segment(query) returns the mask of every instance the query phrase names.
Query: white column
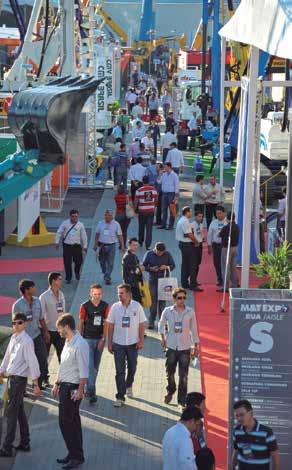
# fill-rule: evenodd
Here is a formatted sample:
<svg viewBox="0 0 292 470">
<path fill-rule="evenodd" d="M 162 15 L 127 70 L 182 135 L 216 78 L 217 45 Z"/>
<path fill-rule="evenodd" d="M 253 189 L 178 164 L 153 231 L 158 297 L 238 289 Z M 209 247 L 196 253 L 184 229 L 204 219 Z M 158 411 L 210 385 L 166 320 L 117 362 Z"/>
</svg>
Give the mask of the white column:
<svg viewBox="0 0 292 470">
<path fill-rule="evenodd" d="M 259 61 L 259 49 L 251 45 L 250 58 L 249 85 L 247 127 L 246 131 L 247 135 L 246 152 L 245 181 L 244 179 L 244 197 L 243 229 L 242 258 L 242 267 L 241 288 L 249 288 L 250 247 L 251 243 L 251 223 L 252 211 L 253 177 L 253 173 L 255 149 L 255 131 L 256 109 L 257 84 Z"/>
<path fill-rule="evenodd" d="M 225 72 L 226 50 L 226 38 L 222 36 L 221 41 L 221 68 L 220 81 L 221 79 L 220 86 L 221 89 L 220 94 L 220 185 L 224 185 L 224 173 L 223 175 L 224 167 L 224 126 L 225 122 L 224 118 L 225 100 Z"/>
</svg>

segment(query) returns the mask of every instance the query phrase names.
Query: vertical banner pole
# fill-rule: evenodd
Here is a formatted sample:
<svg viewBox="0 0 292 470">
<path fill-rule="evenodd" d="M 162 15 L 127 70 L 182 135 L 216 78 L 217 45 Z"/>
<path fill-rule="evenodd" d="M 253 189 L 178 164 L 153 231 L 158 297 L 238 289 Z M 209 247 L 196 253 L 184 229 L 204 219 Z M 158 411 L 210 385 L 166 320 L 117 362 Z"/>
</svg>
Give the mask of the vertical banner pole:
<svg viewBox="0 0 292 470">
<path fill-rule="evenodd" d="M 225 71 L 226 49 L 226 38 L 222 36 L 221 41 L 221 70 L 220 77 L 221 75 L 220 90 L 220 154 L 220 185 L 223 186 L 224 184 L 224 122 L 225 100 Z"/>
</svg>

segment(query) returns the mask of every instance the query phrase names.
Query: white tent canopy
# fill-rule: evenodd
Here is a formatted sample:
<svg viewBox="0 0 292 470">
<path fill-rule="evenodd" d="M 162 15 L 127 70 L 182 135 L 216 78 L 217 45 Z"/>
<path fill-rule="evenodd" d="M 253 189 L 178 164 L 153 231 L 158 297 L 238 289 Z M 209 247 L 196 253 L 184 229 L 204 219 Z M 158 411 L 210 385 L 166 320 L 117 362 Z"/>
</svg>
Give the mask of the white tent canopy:
<svg viewBox="0 0 292 470">
<path fill-rule="evenodd" d="M 234 15 L 220 31 L 219 34 L 227 39 L 252 45 L 275 56 L 282 58 L 292 59 L 292 0 L 242 0 Z"/>
</svg>

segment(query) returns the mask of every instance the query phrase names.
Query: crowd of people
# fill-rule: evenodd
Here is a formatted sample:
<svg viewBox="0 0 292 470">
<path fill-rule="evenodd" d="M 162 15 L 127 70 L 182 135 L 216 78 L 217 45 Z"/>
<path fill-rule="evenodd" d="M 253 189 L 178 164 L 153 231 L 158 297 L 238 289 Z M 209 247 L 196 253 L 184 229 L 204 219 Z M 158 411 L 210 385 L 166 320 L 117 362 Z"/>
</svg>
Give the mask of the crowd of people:
<svg viewBox="0 0 292 470">
<path fill-rule="evenodd" d="M 85 461 L 79 407 L 84 396 L 92 406 L 99 400 L 96 385 L 104 347 L 114 357 L 116 386 L 114 408 L 122 408 L 127 400 L 134 397 L 134 385 L 139 353 L 144 346 L 146 325 L 149 330 L 157 329 L 166 358 L 165 364 L 167 385 L 164 404 L 171 404 L 177 391 L 177 402 L 182 412 L 179 422 L 165 433 L 162 443 L 164 470 L 215 470 L 215 457 L 206 440 L 203 421 L 206 410 L 206 397 L 198 392 L 188 392 L 188 378 L 191 361 L 199 355 L 199 338 L 194 309 L 188 305 L 188 290 L 202 292 L 199 273 L 205 239 L 213 262 L 219 291 L 238 286 L 236 259 L 240 232 L 233 213 L 226 211 L 224 189 L 212 174 L 206 185 L 203 175 L 197 174 L 192 193 L 192 204 L 183 207 L 174 232 L 182 260 L 180 286 L 171 286 L 171 300 L 168 306 L 160 294 L 161 282 L 170 278 L 176 262 L 163 241 L 153 239 L 153 225 L 162 230 L 174 230 L 180 194 L 180 176 L 184 169 L 184 157 L 177 145 L 171 98 L 161 79 L 149 84 L 138 76 L 125 98 L 128 109 L 121 109 L 112 131 L 113 149 L 109 164 L 109 172 L 113 174 L 115 191 L 114 198 L 115 210 L 108 208 L 96 226 L 94 248 L 106 286 L 111 284 L 117 249 L 122 251 L 121 283 L 117 288 L 117 301 L 111 305 L 104 297 L 102 282 L 90 285 L 88 298 L 80 304 L 78 326 L 72 315 L 66 313 L 65 299 L 62 289 L 63 275 L 59 272 L 51 272 L 48 277 L 48 289 L 37 298 L 35 282 L 25 278 L 18 284 L 21 296 L 13 305 L 12 316 L 13 334 L 0 368 L 0 376 L 8 376 L 7 430 L 0 453 L 0 457 L 12 457 L 13 450 L 27 452 L 31 451 L 29 429 L 23 403 L 28 378 L 32 378 L 33 394 L 38 398 L 44 388 L 52 386 L 51 393 L 54 398 L 59 398 L 59 425 L 67 450 L 67 455 L 56 460 L 65 469 L 75 469 Z M 264 470 L 273 462 L 273 470 L 280 470 L 277 442 L 272 430 L 262 425 L 254 418 L 251 404 L 244 400 L 233 405 L 238 424 L 234 431 L 234 451 L 232 468 L 251 469 L 254 462 Z M 74 269 L 75 278 L 79 281 L 83 259 L 88 247 L 87 235 L 77 209 L 72 209 L 68 218 L 58 228 L 55 241 L 56 250 L 62 246 L 66 282 L 71 284 Z M 55 349 L 59 364 L 56 381 L 50 385 L 48 357 L 52 345 Z M 138 222 L 137 237 L 128 237 L 128 227 L 135 216 Z M 149 285 L 150 304 L 148 319 L 145 313 L 145 284 Z M 162 136 L 158 118 L 161 106 L 166 130 Z M 20 444 L 14 445 L 17 422 L 20 427 Z M 190 132 L 196 130 L 195 115 L 189 125 Z M 139 246 L 146 250 L 141 261 L 137 254 Z M 194 145 L 195 133 L 192 132 L 190 146 Z M 147 113 L 149 118 L 148 127 L 144 122 Z M 130 143 L 126 144 L 126 136 L 130 136 Z M 256 439 L 260 431 L 260 446 Z M 178 368 L 178 385 L 175 379 Z"/>
</svg>

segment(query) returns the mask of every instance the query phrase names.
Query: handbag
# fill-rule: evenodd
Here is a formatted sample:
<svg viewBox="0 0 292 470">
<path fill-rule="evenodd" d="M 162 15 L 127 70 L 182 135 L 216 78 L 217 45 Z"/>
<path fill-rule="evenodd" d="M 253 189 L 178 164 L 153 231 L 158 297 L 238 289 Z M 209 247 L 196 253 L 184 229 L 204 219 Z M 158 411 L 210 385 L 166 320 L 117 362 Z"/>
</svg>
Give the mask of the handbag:
<svg viewBox="0 0 292 470">
<path fill-rule="evenodd" d="M 133 208 L 129 203 L 130 202 L 127 202 L 125 208 L 125 214 L 127 219 L 130 219 L 134 217 L 135 216 L 135 212 Z"/>
<path fill-rule="evenodd" d="M 138 287 L 141 297 L 141 301 L 142 305 L 144 308 L 148 308 L 151 307 L 152 303 L 151 295 L 150 292 L 149 283 L 146 281 L 141 280 L 143 281 L 139 282 L 138 283 Z"/>
<path fill-rule="evenodd" d="M 177 278 L 173 277 L 166 277 L 166 273 L 167 271 L 165 270 L 163 278 L 159 278 L 158 281 L 158 300 L 163 301 L 167 301 L 172 302 L 173 300 L 172 294 L 173 290 L 174 289 L 178 287 L 178 283 Z M 170 274 L 170 270 L 168 270 L 169 275 Z"/>
</svg>

